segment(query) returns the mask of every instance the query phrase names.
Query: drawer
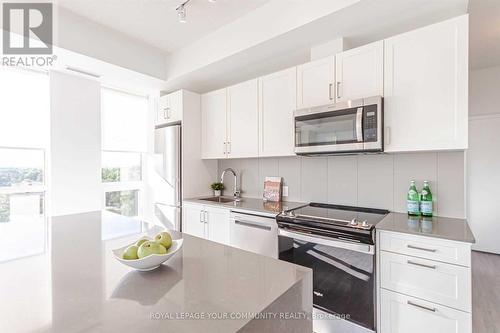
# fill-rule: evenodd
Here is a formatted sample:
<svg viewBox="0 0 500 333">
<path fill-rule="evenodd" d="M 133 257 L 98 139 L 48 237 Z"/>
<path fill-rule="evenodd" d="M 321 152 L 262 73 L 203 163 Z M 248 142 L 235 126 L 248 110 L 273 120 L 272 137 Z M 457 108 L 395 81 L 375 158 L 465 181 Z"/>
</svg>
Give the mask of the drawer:
<svg viewBox="0 0 500 333">
<path fill-rule="evenodd" d="M 379 242 L 380 250 L 394 252 L 427 259 L 440 261 L 448 263 L 470 267 L 471 259 L 471 248 L 470 244 L 426 237 L 381 231 L 379 234 Z"/>
<path fill-rule="evenodd" d="M 439 305 L 424 301 L 408 296 L 385 290 L 381 290 L 381 306 L 380 315 L 381 321 L 379 327 L 381 333 L 471 333 L 472 329 L 471 314 Z"/>
<path fill-rule="evenodd" d="M 381 287 L 390 290 L 464 311 L 471 312 L 471 273 L 469 268 L 418 258 L 381 251 L 379 256 L 380 264 L 380 279 Z"/>
</svg>

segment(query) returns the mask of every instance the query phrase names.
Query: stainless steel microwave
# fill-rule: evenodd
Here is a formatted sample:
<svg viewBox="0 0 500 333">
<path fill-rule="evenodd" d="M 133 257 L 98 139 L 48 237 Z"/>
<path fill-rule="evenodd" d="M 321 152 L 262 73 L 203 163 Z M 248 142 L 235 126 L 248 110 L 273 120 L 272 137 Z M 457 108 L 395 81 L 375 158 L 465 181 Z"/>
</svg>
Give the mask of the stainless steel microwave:
<svg viewBox="0 0 500 333">
<path fill-rule="evenodd" d="M 335 154 L 373 152 L 383 152 L 383 97 L 375 96 L 322 106 L 297 110 L 294 115 L 295 135 L 295 154 L 300 155 Z"/>
</svg>

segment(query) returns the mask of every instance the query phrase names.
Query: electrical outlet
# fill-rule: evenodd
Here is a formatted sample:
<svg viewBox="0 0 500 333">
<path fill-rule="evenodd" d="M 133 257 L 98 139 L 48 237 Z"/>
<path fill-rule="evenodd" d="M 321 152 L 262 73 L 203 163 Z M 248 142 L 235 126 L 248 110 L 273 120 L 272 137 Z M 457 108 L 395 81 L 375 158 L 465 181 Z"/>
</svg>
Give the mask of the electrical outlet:
<svg viewBox="0 0 500 333">
<path fill-rule="evenodd" d="M 282 196 L 284 197 L 288 197 L 288 186 L 283 186 L 282 191 Z"/>
</svg>

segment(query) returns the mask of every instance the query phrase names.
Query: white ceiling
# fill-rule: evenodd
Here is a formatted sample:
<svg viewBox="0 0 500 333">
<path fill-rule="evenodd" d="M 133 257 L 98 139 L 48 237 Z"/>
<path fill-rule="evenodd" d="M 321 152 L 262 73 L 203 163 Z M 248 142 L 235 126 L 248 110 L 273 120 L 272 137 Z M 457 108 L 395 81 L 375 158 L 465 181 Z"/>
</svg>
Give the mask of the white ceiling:
<svg viewBox="0 0 500 333">
<path fill-rule="evenodd" d="M 500 66 L 500 0 L 470 0 L 469 6 L 470 22 L 470 57 L 469 61 L 471 69 L 477 69 L 495 66 Z"/>
<path fill-rule="evenodd" d="M 251 45 L 239 52 L 232 52 L 216 62 L 206 64 L 202 67 L 197 65 L 188 70 L 184 70 L 184 74 L 178 76 L 170 75 L 164 90 L 171 91 L 181 88 L 188 89 L 201 93 L 267 74 L 292 66 L 309 61 L 311 47 L 338 38 L 344 38 L 349 49 L 358 46 L 448 19 L 463 14 L 467 12 L 468 0 L 362 0 L 354 4 L 324 16 L 278 36 L 256 45 Z M 199 53 L 204 49 L 208 49 L 211 45 L 205 44 L 191 51 Z M 183 54 L 179 61 L 188 61 L 190 54 Z M 229 49 L 232 40 L 219 38 L 227 41 L 224 49 Z M 279 21 L 280 17 L 276 17 L 275 21 Z"/>
<path fill-rule="evenodd" d="M 218 0 L 212 3 L 207 0 L 191 0 L 187 6 L 187 23 L 179 23 L 175 8 L 184 0 L 56 0 L 57 4 L 85 18 L 120 32 L 166 52 L 173 52 L 235 20 L 269 1 L 270 0 Z"/>
</svg>

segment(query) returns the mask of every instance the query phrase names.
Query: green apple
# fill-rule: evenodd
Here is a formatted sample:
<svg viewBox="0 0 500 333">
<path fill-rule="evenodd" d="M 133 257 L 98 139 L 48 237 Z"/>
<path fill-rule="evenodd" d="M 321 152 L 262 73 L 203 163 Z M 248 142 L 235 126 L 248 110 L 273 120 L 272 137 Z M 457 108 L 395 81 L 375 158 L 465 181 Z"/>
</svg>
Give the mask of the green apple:
<svg viewBox="0 0 500 333">
<path fill-rule="evenodd" d="M 167 250 L 171 247 L 172 243 L 172 239 L 171 235 L 167 232 L 161 232 L 155 236 L 154 239 L 156 242 L 164 246 Z"/>
<path fill-rule="evenodd" d="M 145 242 L 151 240 L 147 238 L 144 238 L 139 240 L 134 244 L 139 247 L 141 246 L 139 245 L 141 245 Z"/>
<path fill-rule="evenodd" d="M 145 241 L 147 242 L 142 243 L 138 250 L 138 258 L 140 259 L 148 256 L 154 254 L 166 254 L 167 250 L 164 246 L 154 241 Z"/>
<path fill-rule="evenodd" d="M 138 248 L 140 248 L 136 245 L 132 245 L 128 247 L 127 248 L 123 254 L 123 259 L 130 260 L 138 259 Z"/>
</svg>

